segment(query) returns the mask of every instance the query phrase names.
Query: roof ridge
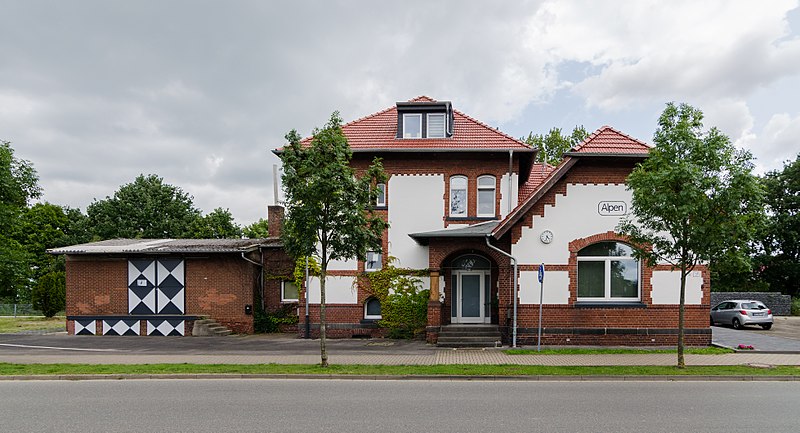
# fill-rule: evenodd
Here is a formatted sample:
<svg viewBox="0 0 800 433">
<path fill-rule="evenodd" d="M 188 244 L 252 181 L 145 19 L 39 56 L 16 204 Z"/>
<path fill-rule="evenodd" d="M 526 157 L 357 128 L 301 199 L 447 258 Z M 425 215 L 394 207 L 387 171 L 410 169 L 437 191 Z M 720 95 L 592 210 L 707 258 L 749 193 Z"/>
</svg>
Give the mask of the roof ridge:
<svg viewBox="0 0 800 433">
<path fill-rule="evenodd" d="M 437 100 L 426 95 L 420 95 L 416 97 L 408 100 L 407 102 L 422 102 L 423 99 L 427 102 L 438 102 Z"/>
<path fill-rule="evenodd" d="M 571 152 L 577 152 L 592 141 L 604 131 L 612 131 L 612 132 L 630 140 L 647 148 L 652 148 L 653 146 L 643 141 L 629 135 L 611 126 L 607 125 L 603 125 L 588 136 L 578 145 L 569 150 Z"/>
<path fill-rule="evenodd" d="M 499 130 L 464 113 L 457 109 L 453 108 L 453 112 L 462 116 L 466 119 L 470 121 L 491 131 L 503 136 L 516 142 L 522 145 L 527 148 L 533 148 L 526 143 Z"/>
</svg>

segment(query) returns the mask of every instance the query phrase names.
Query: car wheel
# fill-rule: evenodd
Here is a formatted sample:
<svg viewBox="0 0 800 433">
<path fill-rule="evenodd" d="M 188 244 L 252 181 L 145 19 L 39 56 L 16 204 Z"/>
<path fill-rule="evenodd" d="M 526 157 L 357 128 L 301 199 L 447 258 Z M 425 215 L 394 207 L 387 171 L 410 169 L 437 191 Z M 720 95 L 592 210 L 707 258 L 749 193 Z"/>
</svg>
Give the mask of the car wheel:
<svg viewBox="0 0 800 433">
<path fill-rule="evenodd" d="M 764 324 L 760 326 L 765 330 L 767 330 L 771 329 L 772 325 L 773 324 Z"/>
<path fill-rule="evenodd" d="M 734 329 L 741 329 L 742 327 L 742 326 L 739 320 L 739 319 L 734 318 L 732 322 L 732 325 Z"/>
</svg>

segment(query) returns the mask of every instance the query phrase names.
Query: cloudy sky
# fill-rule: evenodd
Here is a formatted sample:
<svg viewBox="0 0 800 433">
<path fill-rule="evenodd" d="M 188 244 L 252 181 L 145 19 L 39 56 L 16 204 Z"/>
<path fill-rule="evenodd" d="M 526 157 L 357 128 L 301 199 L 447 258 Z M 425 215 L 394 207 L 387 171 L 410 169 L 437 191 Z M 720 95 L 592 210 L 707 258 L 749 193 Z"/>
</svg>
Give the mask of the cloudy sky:
<svg viewBox="0 0 800 433">
<path fill-rule="evenodd" d="M 649 142 L 666 101 L 687 102 L 704 111 L 707 126 L 717 126 L 739 146 L 753 151 L 760 172 L 777 168 L 800 152 L 800 11 L 797 0 L 743 1 L 394 1 L 236 1 L 0 1 L 0 139 L 11 141 L 18 157 L 30 160 L 39 172 L 45 201 L 85 209 L 93 200 L 105 198 L 140 174 L 156 174 L 194 196 L 195 204 L 207 213 L 217 207 L 229 208 L 242 225 L 266 216 L 265 206 L 272 202 L 272 166 L 279 161 L 269 150 L 281 146 L 290 128 L 306 135 L 338 109 L 346 122 L 420 95 L 453 102 L 454 107 L 514 136 L 583 124 L 590 131 L 607 124 Z"/>
</svg>

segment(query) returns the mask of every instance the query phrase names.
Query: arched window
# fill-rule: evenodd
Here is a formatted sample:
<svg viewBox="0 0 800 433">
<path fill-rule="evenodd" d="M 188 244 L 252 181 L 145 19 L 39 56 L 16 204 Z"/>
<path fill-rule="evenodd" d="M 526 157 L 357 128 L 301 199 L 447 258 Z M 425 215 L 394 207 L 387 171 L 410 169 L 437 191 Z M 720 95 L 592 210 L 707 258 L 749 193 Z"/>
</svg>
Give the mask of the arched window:
<svg viewBox="0 0 800 433">
<path fill-rule="evenodd" d="M 467 178 L 464 176 L 452 176 L 450 179 L 450 208 L 449 217 L 467 217 Z"/>
<path fill-rule="evenodd" d="M 382 319 L 381 312 L 381 305 L 379 300 L 371 297 L 365 303 L 365 307 L 364 319 Z"/>
<path fill-rule="evenodd" d="M 477 197 L 477 216 L 482 217 L 494 217 L 495 215 L 496 193 L 495 195 L 496 182 L 495 177 L 490 175 L 485 175 L 478 178 L 477 186 L 478 190 Z"/>
<path fill-rule="evenodd" d="M 639 264 L 637 260 L 633 258 L 633 249 L 628 245 L 617 242 L 600 242 L 586 247 L 578 252 L 578 277 L 578 300 L 605 301 L 631 301 L 640 299 Z"/>
</svg>

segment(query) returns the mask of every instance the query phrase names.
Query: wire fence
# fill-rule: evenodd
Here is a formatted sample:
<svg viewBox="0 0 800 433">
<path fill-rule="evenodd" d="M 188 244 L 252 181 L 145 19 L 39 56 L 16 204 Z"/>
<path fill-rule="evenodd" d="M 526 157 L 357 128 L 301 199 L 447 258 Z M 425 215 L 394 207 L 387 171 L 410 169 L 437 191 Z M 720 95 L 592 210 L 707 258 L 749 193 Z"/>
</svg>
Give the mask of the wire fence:
<svg viewBox="0 0 800 433">
<path fill-rule="evenodd" d="M 14 317 L 19 316 L 43 316 L 42 312 L 33 308 L 32 304 L 18 304 L 0 303 L 0 316 L 10 316 Z"/>
</svg>

